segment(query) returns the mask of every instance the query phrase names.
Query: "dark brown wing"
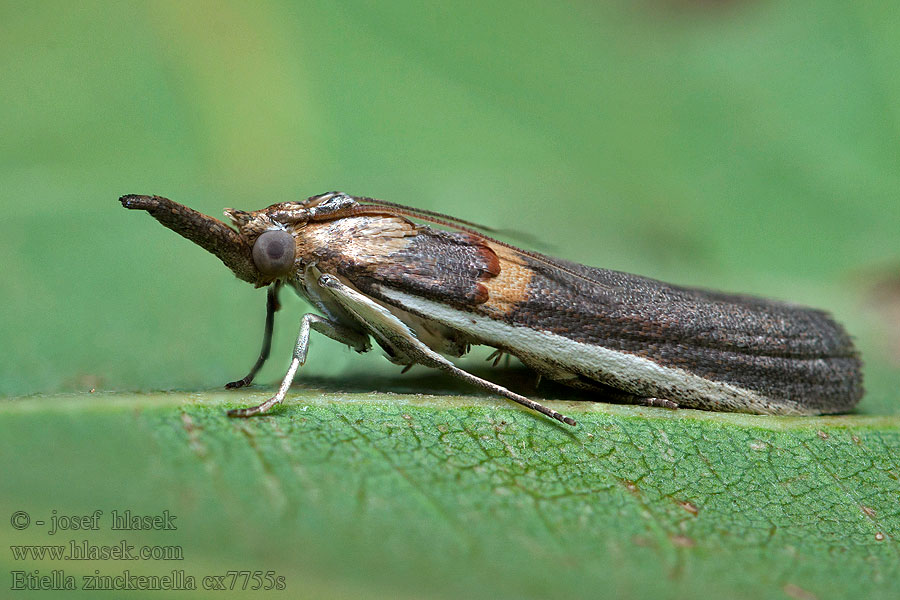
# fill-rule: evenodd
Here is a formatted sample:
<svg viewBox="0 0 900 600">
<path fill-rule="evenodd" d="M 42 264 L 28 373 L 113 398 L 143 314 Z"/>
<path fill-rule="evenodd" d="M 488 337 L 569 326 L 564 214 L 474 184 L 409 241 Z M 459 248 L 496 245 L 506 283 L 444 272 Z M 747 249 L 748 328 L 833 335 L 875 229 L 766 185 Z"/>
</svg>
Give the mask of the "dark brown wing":
<svg viewBox="0 0 900 600">
<path fill-rule="evenodd" d="M 403 248 L 388 255 L 381 260 L 367 264 L 345 263 L 339 267 L 339 273 L 355 282 L 358 287 L 364 288 L 370 283 L 377 283 L 404 290 L 410 293 L 459 307 L 470 307 L 486 302 L 488 298 L 488 290 L 483 283 L 498 274 L 500 270 L 499 259 L 492 249 L 480 238 L 470 233 L 441 231 L 423 227 Z"/>
<path fill-rule="evenodd" d="M 409 207 L 381 204 L 356 207 L 353 214 L 403 215 L 459 230 L 453 233 L 422 227 L 408 246 L 365 272 L 345 273 L 367 293 L 390 302 L 378 289 L 384 285 L 521 327 L 553 333 L 577 342 L 641 356 L 666 367 L 680 368 L 700 376 L 754 390 L 773 398 L 790 399 L 829 413 L 852 407 L 862 395 L 861 362 L 846 331 L 823 311 L 753 297 L 680 287 L 640 276 L 586 266 L 516 248 L 461 225 Z"/>
</svg>

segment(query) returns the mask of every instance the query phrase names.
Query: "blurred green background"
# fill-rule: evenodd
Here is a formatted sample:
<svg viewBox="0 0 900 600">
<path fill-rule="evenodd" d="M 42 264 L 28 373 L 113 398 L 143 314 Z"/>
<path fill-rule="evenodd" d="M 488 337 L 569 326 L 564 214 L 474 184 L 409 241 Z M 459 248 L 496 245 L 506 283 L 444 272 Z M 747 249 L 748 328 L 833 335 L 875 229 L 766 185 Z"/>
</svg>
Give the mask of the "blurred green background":
<svg viewBox="0 0 900 600">
<path fill-rule="evenodd" d="M 753 2 L 647 1 L 624 3 L 591 3 L 229 2 L 3 3 L 0 12 L 3 110 L 0 114 L 0 241 L 3 359 L 0 363 L 0 395 L 87 389 L 120 390 L 213 387 L 242 375 L 257 355 L 265 293 L 236 280 L 216 259 L 141 214 L 124 211 L 115 200 L 123 193 L 161 194 L 219 218 L 224 207 L 254 209 L 335 189 L 449 213 L 534 236 L 540 249 L 587 264 L 630 271 L 680 283 L 769 295 L 830 309 L 858 336 L 870 373 L 865 412 L 897 412 L 890 396 L 897 380 L 890 332 L 867 301 L 867 290 L 880 276 L 900 275 L 898 172 L 900 121 L 898 15 L 891 3 Z M 357 356 L 329 341 L 316 339 L 304 375 L 393 370 L 379 355 Z M 276 382 L 285 370 L 302 306 L 292 298 L 279 316 L 273 359 L 257 381 Z"/>
<path fill-rule="evenodd" d="M 695 529 L 666 493 L 635 503 L 631 480 L 647 489 L 690 484 L 692 472 L 666 475 L 667 455 L 654 462 L 587 446 L 587 426 L 570 446 L 597 452 L 559 478 L 596 477 L 599 487 L 549 507 L 559 522 L 532 513 L 526 495 L 554 485 L 528 471 L 562 435 L 516 412 L 447 412 L 448 423 L 472 431 L 455 448 L 478 442 L 490 414 L 509 414 L 525 458 L 505 457 L 500 439 L 493 460 L 439 480 L 440 462 L 414 453 L 418 437 L 391 445 L 409 416 L 385 407 L 389 433 L 366 447 L 336 414 L 371 416 L 365 409 L 318 406 L 308 427 L 297 402 L 314 402 L 303 382 L 339 391 L 468 391 L 418 369 L 404 376 L 376 352 L 361 356 L 318 337 L 290 395 L 297 405 L 271 420 L 227 422 L 221 406 L 246 397 L 220 392 L 221 385 L 244 374 L 258 353 L 266 294 L 238 280 L 213 256 L 116 201 L 124 193 L 160 194 L 219 218 L 224 207 L 254 209 L 335 189 L 434 210 L 522 233 L 514 242 L 586 264 L 628 271 L 674 282 L 776 297 L 828 309 L 855 335 L 866 364 L 867 393 L 857 412 L 894 420 L 852 422 L 861 429 L 841 443 L 859 446 L 858 434 L 880 452 L 878 477 L 846 484 L 877 498 L 882 531 L 897 533 L 896 493 L 881 492 L 899 477 L 895 458 L 900 372 L 900 16 L 893 2 L 640 0 L 633 2 L 0 2 L 0 302 L 0 394 L 5 400 L 3 456 L 11 477 L 2 508 L 87 510 L 96 506 L 181 511 L 192 567 L 218 568 L 221 556 L 252 556 L 251 567 L 298 568 L 308 597 L 356 596 L 374 577 L 384 597 L 395 597 L 407 558 L 422 577 L 448 553 L 483 565 L 479 580 L 432 594 L 458 597 L 496 576 L 511 592 L 546 597 L 562 584 L 527 561 L 547 555 L 577 574 L 566 583 L 583 591 L 605 579 L 623 596 L 671 590 L 689 598 L 698 580 L 730 597 L 768 572 L 778 594 L 809 599 L 788 579 L 795 571 L 826 590 L 854 588 L 836 566 L 852 562 L 855 576 L 890 573 L 896 564 L 896 542 L 873 549 L 871 532 L 861 525 L 846 556 L 838 517 L 817 530 L 816 494 L 774 505 L 781 528 L 773 543 L 754 512 L 769 501 L 702 493 L 690 498 L 708 519 Z M 742 440 L 718 460 L 737 484 L 768 472 L 741 444 L 758 451 L 756 435 L 788 449 L 830 446 L 815 428 L 843 427 L 841 418 L 798 425 L 807 439 L 781 432 L 782 422 L 702 415 L 712 426 L 646 420 L 626 409 L 599 407 L 597 444 L 605 431 L 643 432 L 633 451 L 685 435 L 681 450 Z M 247 395 L 259 401 L 284 374 L 304 303 L 284 293 L 271 359 Z M 463 481 L 461 514 L 496 536 L 482 547 L 444 534 L 445 516 L 457 510 L 454 483 Z M 496 512 L 479 510 L 484 483 L 517 480 Z M 373 521 L 342 489 L 381 501 Z M 818 480 L 839 503 L 844 485 L 822 468 Z M 403 487 L 399 482 L 439 481 L 443 496 Z M 409 408 L 431 434 L 444 417 Z M 496 575 L 506 551 L 524 553 L 524 562 Z M 572 532 L 582 561 L 569 561 L 562 532 Z M 344 580 L 339 560 L 348 553 L 362 562 Z M 25 447 L 41 462 L 41 470 L 11 456 Z M 778 472 L 780 489 L 793 493 L 792 468 Z M 868 474 L 864 447 L 853 457 L 854 473 Z M 662 557 L 646 539 L 675 537 Z M 456 581 L 464 563 L 441 566 L 446 580 Z M 819 533 L 818 547 L 808 556 L 794 551 Z M 242 521 L 255 508 L 284 518 Z M 127 396 L 152 389 L 207 393 Z M 723 570 L 744 560 L 753 568 L 724 577 Z M 740 533 L 750 530 L 752 541 L 730 554 Z M 701 544 L 686 550 L 684 528 Z M 421 598 L 429 584 L 422 582 L 407 595 Z M 45 395 L 78 391 L 73 401 Z M 758 433 L 749 422 L 781 433 Z M 746 597 L 768 596 L 749 586 Z"/>
</svg>

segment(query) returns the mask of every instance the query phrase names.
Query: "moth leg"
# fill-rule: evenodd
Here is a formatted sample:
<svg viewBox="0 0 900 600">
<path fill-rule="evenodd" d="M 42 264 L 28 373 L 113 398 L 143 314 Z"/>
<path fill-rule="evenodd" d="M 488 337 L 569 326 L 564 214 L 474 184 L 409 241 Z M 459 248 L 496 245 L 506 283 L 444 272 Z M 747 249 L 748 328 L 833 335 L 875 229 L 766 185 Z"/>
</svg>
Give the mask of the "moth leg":
<svg viewBox="0 0 900 600">
<path fill-rule="evenodd" d="M 679 405 L 675 402 L 666 398 L 650 397 L 622 390 L 578 374 L 577 376 L 560 381 L 566 385 L 578 389 L 587 390 L 601 394 L 604 402 L 674 409 L 678 409 Z M 531 367 L 538 369 L 540 365 Z"/>
<path fill-rule="evenodd" d="M 283 401 L 296 373 L 297 369 L 305 363 L 308 351 L 310 329 L 314 330 L 354 349 L 359 352 L 367 351 L 370 347 L 368 335 L 339 323 L 313 313 L 307 313 L 303 317 L 289 368 L 276 394 L 264 402 L 254 407 L 228 410 L 228 417 L 248 417 L 265 413 L 275 406 Z"/>
<path fill-rule="evenodd" d="M 497 367 L 504 355 L 504 351 L 499 349 L 495 349 L 485 360 L 488 362 L 492 361 L 492 367 Z"/>
<path fill-rule="evenodd" d="M 675 402 L 664 398 L 648 397 L 639 397 L 638 403 L 645 406 L 666 408 L 673 409 L 678 409 L 679 405 Z"/>
<path fill-rule="evenodd" d="M 679 405 L 675 402 L 664 398 L 650 397 L 630 393 L 604 386 L 603 393 L 606 397 L 605 399 L 616 403 L 673 409 L 678 409 Z M 600 389 L 596 387 L 593 389 Z"/>
<path fill-rule="evenodd" d="M 247 375 L 239 380 L 230 382 L 225 385 L 226 389 L 234 389 L 243 387 L 249 385 L 253 380 L 257 373 L 269 357 L 274 323 L 274 313 L 280 309 L 280 305 L 278 301 L 278 293 L 281 285 L 280 282 L 270 286 L 267 291 L 266 314 L 263 342 L 259 357 Z"/>
<path fill-rule="evenodd" d="M 510 356 L 505 350 L 496 349 L 485 359 L 488 363 L 493 360 L 492 367 L 497 367 L 501 360 L 501 359 L 505 359 L 504 367 L 508 368 L 510 363 Z"/>
<path fill-rule="evenodd" d="M 576 425 L 575 420 L 505 388 L 464 371 L 417 339 L 413 332 L 407 326 L 388 310 L 361 293 L 341 283 L 336 277 L 325 274 L 318 279 L 319 285 L 331 291 L 335 300 L 358 321 L 366 324 L 371 334 L 378 339 L 381 344 L 393 348 L 398 356 L 403 355 L 408 361 L 443 370 L 475 386 L 504 397 L 554 419 L 569 425 Z"/>
<path fill-rule="evenodd" d="M 475 386 L 508 399 L 563 423 L 574 426 L 578 424 L 575 420 L 528 398 L 515 393 L 495 383 L 482 379 L 459 368 L 440 356 L 441 361 L 433 363 L 423 363 L 443 370 Z"/>
</svg>

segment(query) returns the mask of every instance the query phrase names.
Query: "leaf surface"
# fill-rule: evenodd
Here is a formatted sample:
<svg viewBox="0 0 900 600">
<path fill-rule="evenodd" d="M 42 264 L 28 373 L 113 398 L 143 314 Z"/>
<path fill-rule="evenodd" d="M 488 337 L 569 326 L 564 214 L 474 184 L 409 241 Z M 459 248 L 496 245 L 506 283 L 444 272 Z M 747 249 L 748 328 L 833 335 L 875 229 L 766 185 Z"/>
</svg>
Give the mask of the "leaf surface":
<svg viewBox="0 0 900 600">
<path fill-rule="evenodd" d="M 577 417 L 579 427 L 568 428 L 489 398 L 387 394 L 354 394 L 293 390 L 288 404 L 270 416 L 246 420 L 226 419 L 226 408 L 265 399 L 266 393 L 94 394 L 22 398 L 2 403 L 0 450 L 5 466 L 2 500 L 4 511 L 88 513 L 96 509 L 157 513 L 164 506 L 179 517 L 177 532 L 67 532 L 56 539 L 90 537 L 92 543 L 155 540 L 182 546 L 188 559 L 179 567 L 194 575 L 230 569 L 273 569 L 286 577 L 286 596 L 465 597 L 804 597 L 897 597 L 900 529 L 900 418 L 857 416 L 794 418 L 722 414 L 555 401 L 552 405 Z M 3 531 L 10 544 L 52 543 L 34 527 L 24 531 Z M 170 565 L 153 561 L 126 565 L 136 572 L 167 573 Z M 120 570 L 122 564 L 65 564 L 66 571 Z M 9 567 L 50 571 L 47 562 L 10 562 Z M 39 493 L 52 485 L 60 492 L 52 497 Z"/>
</svg>

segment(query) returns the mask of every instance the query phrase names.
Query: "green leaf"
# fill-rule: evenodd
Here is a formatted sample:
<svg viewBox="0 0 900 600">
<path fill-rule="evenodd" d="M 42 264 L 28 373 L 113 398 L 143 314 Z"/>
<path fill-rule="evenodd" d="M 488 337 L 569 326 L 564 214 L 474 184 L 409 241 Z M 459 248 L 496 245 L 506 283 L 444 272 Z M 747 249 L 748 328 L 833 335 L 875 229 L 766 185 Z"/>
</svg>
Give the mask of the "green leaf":
<svg viewBox="0 0 900 600">
<path fill-rule="evenodd" d="M 78 3 L 22 3 L 0 11 L 0 139 L 0 336 L 4 351 L 0 366 L 0 517 L 22 509 L 42 516 L 130 509 L 153 515 L 168 508 L 180 517 L 178 532 L 76 532 L 57 537 L 1 525 L 4 569 L 161 573 L 174 568 L 211 576 L 230 568 L 275 569 L 289 577 L 285 597 L 673 597 L 772 598 L 898 597 L 898 561 L 898 279 L 900 50 L 898 12 L 891 3 L 803 2 L 638 2 L 522 3 L 321 2 L 115 3 L 86 0 Z M 262 399 L 264 391 L 132 394 L 137 390 L 205 390 L 244 374 L 258 351 L 265 293 L 240 283 L 211 255 L 115 202 L 124 193 L 161 193 L 213 216 L 228 206 L 250 210 L 335 189 L 405 203 L 528 234 L 559 257 L 685 284 L 774 297 L 830 310 L 857 339 L 865 365 L 867 393 L 855 416 L 796 420 L 564 403 L 581 423 L 571 431 L 490 398 L 449 398 L 472 391 L 433 377 L 410 379 L 374 353 L 362 357 L 317 337 L 286 408 L 268 418 L 229 422 L 223 410 Z M 184 545 L 184 562 L 15 562 L 5 547 L 61 539 Z M 270 361 L 257 380 L 269 384 L 282 377 L 304 305 L 284 293 Z"/>
<path fill-rule="evenodd" d="M 64 568 L 67 573 L 166 573 L 176 567 L 196 576 L 233 570 L 274 570 L 287 579 L 285 597 L 564 597 L 897 598 L 900 561 L 900 418 L 855 416 L 785 418 L 643 408 L 581 402 L 550 403 L 576 417 L 580 426 L 569 428 L 490 398 L 365 393 L 343 394 L 296 390 L 274 415 L 246 420 L 226 419 L 225 409 L 264 400 L 262 391 L 147 394 L 93 394 L 22 398 L 0 404 L 0 456 L 4 457 L 3 515 L 22 509 L 37 517 L 104 510 L 103 523 L 113 510 L 155 514 L 166 508 L 177 517 L 177 532 L 69 531 L 52 537 L 36 525 L 20 532 L 3 527 L 3 545 L 63 543 L 67 539 L 181 545 L 186 560 L 176 565 L 159 561 L 127 563 L 4 561 L 5 570 Z"/>
</svg>

